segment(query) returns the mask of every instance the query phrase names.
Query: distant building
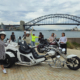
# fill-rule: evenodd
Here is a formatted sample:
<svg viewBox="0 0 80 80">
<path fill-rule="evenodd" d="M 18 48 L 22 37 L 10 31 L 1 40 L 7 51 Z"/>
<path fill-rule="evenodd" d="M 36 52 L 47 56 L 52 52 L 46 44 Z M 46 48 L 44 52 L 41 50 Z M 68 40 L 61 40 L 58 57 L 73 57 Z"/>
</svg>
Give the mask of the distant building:
<svg viewBox="0 0 80 80">
<path fill-rule="evenodd" d="M 1 23 L 1 25 L 0 29 L 5 30 L 5 27 L 3 23 Z"/>
<path fill-rule="evenodd" d="M 75 27 L 71 30 L 74 31 L 78 31 L 78 29 L 79 28 Z"/>
<path fill-rule="evenodd" d="M 9 31 L 7 30 L 14 31 L 12 30 L 24 31 L 25 29 L 25 25 L 24 27 L 25 23 L 24 21 L 20 21 L 20 25 L 12 25 L 8 24 L 10 25 L 4 25 L 2 22 L 0 25 L 0 31 L 4 30 L 5 31 Z"/>
</svg>

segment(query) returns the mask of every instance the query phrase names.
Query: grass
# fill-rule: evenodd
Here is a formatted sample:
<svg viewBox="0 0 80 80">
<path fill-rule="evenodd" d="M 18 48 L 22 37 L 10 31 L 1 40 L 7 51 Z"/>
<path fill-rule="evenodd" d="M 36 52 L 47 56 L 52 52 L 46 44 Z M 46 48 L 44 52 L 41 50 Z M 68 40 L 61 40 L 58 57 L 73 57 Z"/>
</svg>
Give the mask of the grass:
<svg viewBox="0 0 80 80">
<path fill-rule="evenodd" d="M 80 47 L 80 44 L 76 43 L 77 42 L 72 42 L 73 45 L 75 45 L 75 47 Z"/>
<path fill-rule="evenodd" d="M 70 42 L 67 42 L 67 48 L 68 48 L 72 49 L 76 47 Z"/>
<path fill-rule="evenodd" d="M 67 48 L 73 49 L 76 48 L 74 49 L 80 48 L 80 44 L 79 44 L 75 42 L 67 42 Z"/>
</svg>

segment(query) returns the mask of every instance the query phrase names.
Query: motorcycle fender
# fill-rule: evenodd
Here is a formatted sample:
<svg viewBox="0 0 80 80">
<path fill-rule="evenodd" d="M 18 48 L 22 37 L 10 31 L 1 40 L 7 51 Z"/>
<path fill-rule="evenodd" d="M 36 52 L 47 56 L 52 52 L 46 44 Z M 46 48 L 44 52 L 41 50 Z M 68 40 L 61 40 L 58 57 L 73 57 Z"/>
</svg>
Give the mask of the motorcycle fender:
<svg viewBox="0 0 80 80">
<path fill-rule="evenodd" d="M 68 55 L 67 58 L 77 57 L 77 55 L 71 54 L 73 55 Z"/>
<path fill-rule="evenodd" d="M 5 53 L 11 57 L 15 57 L 15 55 L 14 54 L 10 52 L 7 52 Z"/>
</svg>

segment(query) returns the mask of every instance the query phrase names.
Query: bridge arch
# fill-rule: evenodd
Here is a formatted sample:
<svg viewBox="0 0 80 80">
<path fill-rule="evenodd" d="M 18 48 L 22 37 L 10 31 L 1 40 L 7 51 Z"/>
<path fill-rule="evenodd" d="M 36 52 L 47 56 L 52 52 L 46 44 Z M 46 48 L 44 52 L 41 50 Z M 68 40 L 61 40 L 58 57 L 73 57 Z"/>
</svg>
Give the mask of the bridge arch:
<svg viewBox="0 0 80 80">
<path fill-rule="evenodd" d="M 55 18 L 63 18 L 68 19 L 76 22 L 73 24 L 73 23 L 70 24 L 74 25 L 80 25 L 80 17 L 72 15 L 66 14 L 49 14 L 51 15 L 47 15 L 36 18 L 24 24 L 27 25 L 46 25 L 46 23 L 44 24 L 45 23 L 41 24 L 37 24 L 43 20 Z M 69 23 L 65 23 L 65 24 L 62 23 L 62 25 L 66 25 L 66 24 L 69 25 L 70 25 Z M 50 23 L 53 24 L 54 26 L 54 23 Z M 56 26 L 58 24 L 57 22 Z"/>
</svg>

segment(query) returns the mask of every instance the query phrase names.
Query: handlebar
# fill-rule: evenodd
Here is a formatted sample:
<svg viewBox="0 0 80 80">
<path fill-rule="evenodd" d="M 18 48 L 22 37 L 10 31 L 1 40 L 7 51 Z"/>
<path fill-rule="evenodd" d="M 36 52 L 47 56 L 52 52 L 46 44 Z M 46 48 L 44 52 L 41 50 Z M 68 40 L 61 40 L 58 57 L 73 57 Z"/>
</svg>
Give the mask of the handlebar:
<svg viewBox="0 0 80 80">
<path fill-rule="evenodd" d="M 58 39 L 55 38 L 55 41 L 60 48 L 60 42 L 56 40 Z"/>
</svg>

